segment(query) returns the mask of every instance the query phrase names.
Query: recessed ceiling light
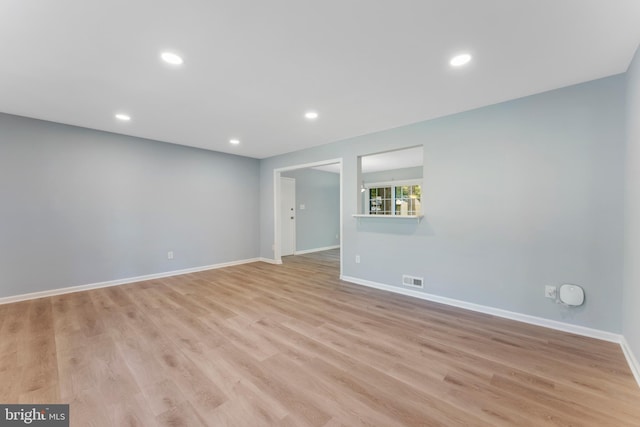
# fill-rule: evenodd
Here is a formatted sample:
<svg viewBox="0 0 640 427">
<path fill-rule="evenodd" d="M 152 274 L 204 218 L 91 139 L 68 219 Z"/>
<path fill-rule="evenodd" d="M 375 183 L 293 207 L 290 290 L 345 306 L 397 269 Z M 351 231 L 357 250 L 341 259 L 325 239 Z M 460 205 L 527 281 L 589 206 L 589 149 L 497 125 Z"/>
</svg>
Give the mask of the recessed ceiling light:
<svg viewBox="0 0 640 427">
<path fill-rule="evenodd" d="M 240 142 L 238 139 L 231 139 L 230 138 L 229 143 L 233 145 L 237 145 L 241 143 Z"/>
<path fill-rule="evenodd" d="M 170 52 L 164 52 L 161 54 L 161 58 L 166 62 L 173 65 L 180 65 L 184 62 L 182 58 L 178 55 Z"/>
<path fill-rule="evenodd" d="M 319 115 L 318 114 L 316 111 L 309 111 L 305 113 L 305 118 L 312 120 L 317 119 Z"/>
<path fill-rule="evenodd" d="M 121 113 L 117 113 L 119 114 L 115 114 L 115 116 L 118 120 L 125 121 L 130 121 L 131 119 L 131 117 L 129 115 Z"/>
<path fill-rule="evenodd" d="M 462 54 L 460 54 L 453 57 L 450 61 L 450 65 L 454 67 L 459 67 L 464 65 L 470 62 L 472 58 L 470 54 L 466 53 Z"/>
</svg>

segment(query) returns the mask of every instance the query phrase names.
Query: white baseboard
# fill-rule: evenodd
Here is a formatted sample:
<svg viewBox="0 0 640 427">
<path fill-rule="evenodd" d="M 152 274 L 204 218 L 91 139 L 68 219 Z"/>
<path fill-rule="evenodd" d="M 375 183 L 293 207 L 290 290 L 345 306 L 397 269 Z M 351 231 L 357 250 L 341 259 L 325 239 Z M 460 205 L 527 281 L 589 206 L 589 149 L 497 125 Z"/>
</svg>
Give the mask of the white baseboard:
<svg viewBox="0 0 640 427">
<path fill-rule="evenodd" d="M 348 276 L 341 276 L 341 280 L 361 285 L 431 301 L 487 314 L 562 331 L 621 344 L 622 335 L 586 327 L 524 314 L 468 302 L 450 298 L 384 284 Z"/>
<path fill-rule="evenodd" d="M 318 252 L 335 249 L 340 248 L 340 245 L 334 245 L 332 246 L 323 247 L 317 248 L 309 249 L 298 251 L 294 251 L 294 255 L 299 255 L 311 253 Z"/>
<path fill-rule="evenodd" d="M 620 344 L 626 359 L 635 378 L 640 387 L 640 364 L 634 355 L 626 340 L 623 335 Z"/>
<path fill-rule="evenodd" d="M 171 271 L 108 281 L 49 290 L 11 296 L 0 298 L 0 305 L 10 303 L 40 298 L 70 293 L 120 285 L 150 280 L 180 275 L 244 264 L 262 261 L 260 258 L 247 259 L 221 263 L 210 265 Z"/>
<path fill-rule="evenodd" d="M 263 262 L 277 265 L 281 265 L 282 264 L 282 260 L 276 260 L 268 258 L 262 257 L 258 259 L 259 261 Z"/>
</svg>

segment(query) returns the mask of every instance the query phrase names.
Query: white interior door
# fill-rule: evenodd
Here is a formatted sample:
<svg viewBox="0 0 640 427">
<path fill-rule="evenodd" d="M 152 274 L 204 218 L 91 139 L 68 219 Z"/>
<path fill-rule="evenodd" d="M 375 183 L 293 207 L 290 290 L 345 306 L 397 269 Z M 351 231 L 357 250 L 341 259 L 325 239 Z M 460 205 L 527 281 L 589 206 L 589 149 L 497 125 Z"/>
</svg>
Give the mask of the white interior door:
<svg viewBox="0 0 640 427">
<path fill-rule="evenodd" d="M 296 213 L 295 208 L 295 179 L 291 178 L 281 177 L 281 226 L 281 256 L 293 255 L 295 248 Z"/>
</svg>

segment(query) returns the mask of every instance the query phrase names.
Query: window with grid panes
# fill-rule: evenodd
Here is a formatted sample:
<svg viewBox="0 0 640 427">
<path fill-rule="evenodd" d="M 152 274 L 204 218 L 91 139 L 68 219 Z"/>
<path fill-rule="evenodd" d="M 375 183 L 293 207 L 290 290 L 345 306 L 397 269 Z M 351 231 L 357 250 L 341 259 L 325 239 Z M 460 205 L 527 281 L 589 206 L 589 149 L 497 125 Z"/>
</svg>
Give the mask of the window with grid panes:
<svg viewBox="0 0 640 427">
<path fill-rule="evenodd" d="M 403 216 L 412 215 L 420 215 L 421 211 L 421 185 L 415 181 L 410 182 L 386 183 L 377 183 L 366 185 L 367 191 L 368 201 L 367 205 L 368 209 L 368 214 L 375 215 L 399 215 Z"/>
</svg>

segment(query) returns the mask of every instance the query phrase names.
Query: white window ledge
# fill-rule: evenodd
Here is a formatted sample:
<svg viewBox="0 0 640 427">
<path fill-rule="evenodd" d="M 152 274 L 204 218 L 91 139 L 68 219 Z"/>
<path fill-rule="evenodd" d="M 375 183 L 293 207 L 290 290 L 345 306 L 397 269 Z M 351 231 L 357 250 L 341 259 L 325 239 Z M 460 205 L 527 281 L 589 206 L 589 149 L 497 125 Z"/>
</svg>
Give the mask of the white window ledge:
<svg viewBox="0 0 640 427">
<path fill-rule="evenodd" d="M 415 215 L 387 215 L 365 214 L 353 214 L 352 217 L 359 219 L 357 220 L 370 218 L 381 219 L 404 220 L 414 220 L 421 221 L 425 214 Z"/>
</svg>

